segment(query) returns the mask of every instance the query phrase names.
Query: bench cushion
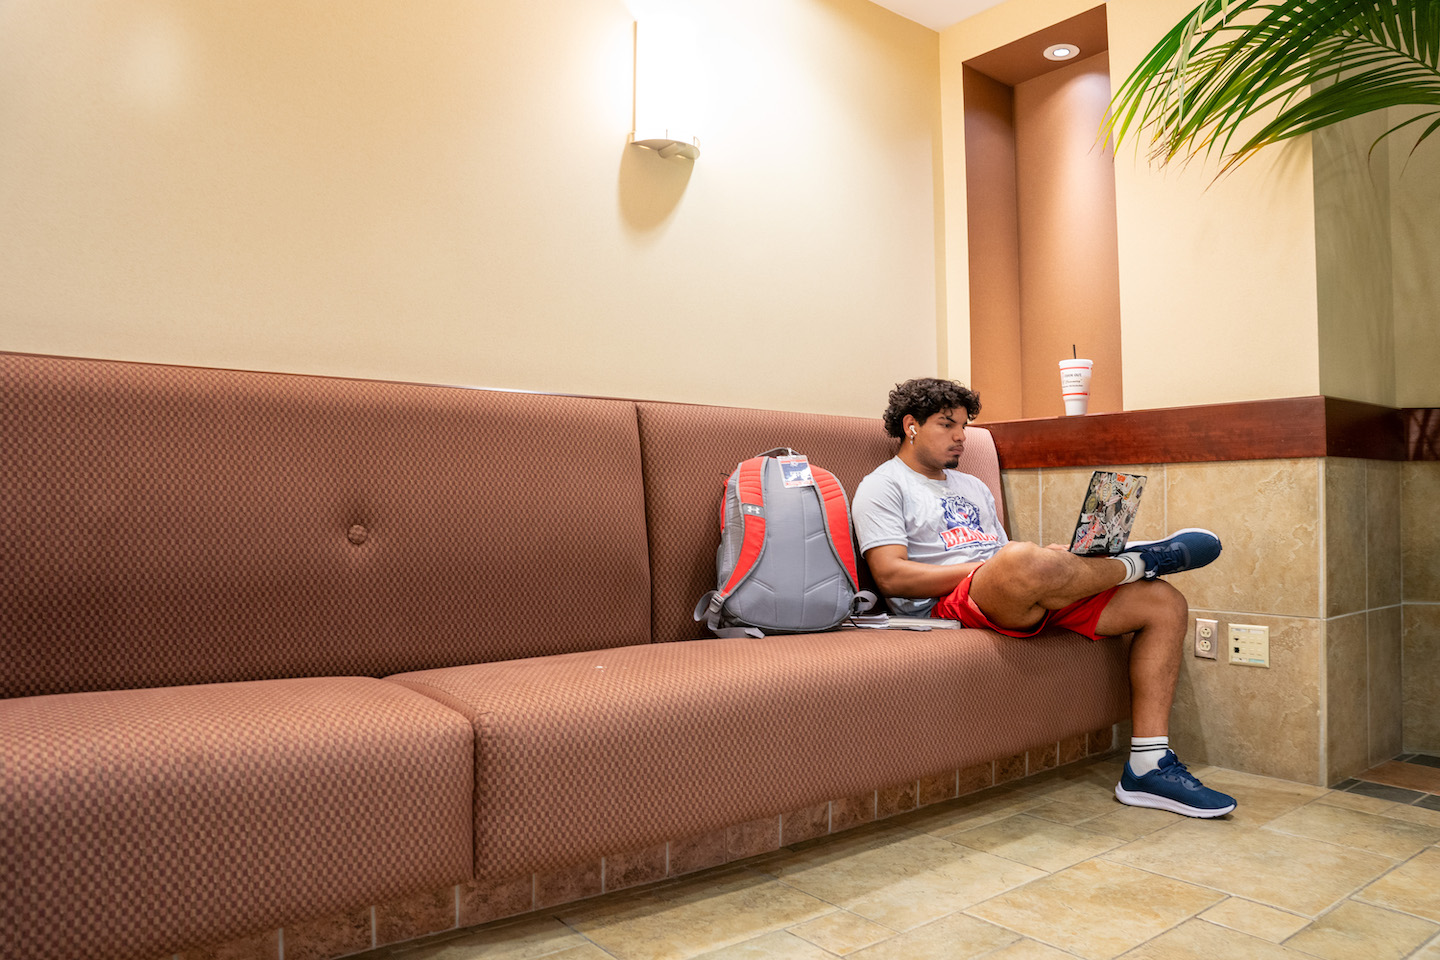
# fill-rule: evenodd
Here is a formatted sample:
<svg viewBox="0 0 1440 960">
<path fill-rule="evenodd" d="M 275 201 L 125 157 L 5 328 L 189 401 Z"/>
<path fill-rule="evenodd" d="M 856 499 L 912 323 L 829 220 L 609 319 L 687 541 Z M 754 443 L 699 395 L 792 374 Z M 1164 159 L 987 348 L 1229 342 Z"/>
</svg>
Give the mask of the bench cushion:
<svg viewBox="0 0 1440 960">
<path fill-rule="evenodd" d="M 318 678 L 0 700 L 0 941 L 8 958 L 152 957 L 468 880 L 471 874 L 471 728 L 464 718 L 411 690 L 371 678 Z"/>
<path fill-rule="evenodd" d="M 1127 713 L 1127 644 L 1121 640 L 1090 642 L 1069 631 L 1051 631 L 1029 640 L 1006 639 L 988 631 L 954 630 L 924 632 L 849 630 L 826 634 L 661 644 L 411 673 L 393 678 L 468 715 L 476 734 L 476 872 L 482 879 L 505 880 L 626 852 L 1004 756 L 1111 725 Z"/>
<path fill-rule="evenodd" d="M 0 586 L 0 697 L 307 676 L 367 675 L 644 642 L 649 637 L 649 573 L 634 403 L 354 380 L 0 354 L 0 528 L 6 536 Z"/>
</svg>

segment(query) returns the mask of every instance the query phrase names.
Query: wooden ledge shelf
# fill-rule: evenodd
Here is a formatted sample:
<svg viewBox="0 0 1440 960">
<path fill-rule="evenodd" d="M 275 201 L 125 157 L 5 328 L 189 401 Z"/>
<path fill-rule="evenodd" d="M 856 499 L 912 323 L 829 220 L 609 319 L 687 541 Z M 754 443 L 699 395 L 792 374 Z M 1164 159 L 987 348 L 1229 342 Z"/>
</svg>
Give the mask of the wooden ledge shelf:
<svg viewBox="0 0 1440 960">
<path fill-rule="evenodd" d="M 1177 463 L 1269 459 L 1338 457 L 1395 461 L 1440 459 L 1440 408 L 1399 409 L 1331 397 L 1317 396 L 1064 417 L 976 423 L 992 431 L 1002 467 L 1010 469 L 1125 464 Z"/>
</svg>

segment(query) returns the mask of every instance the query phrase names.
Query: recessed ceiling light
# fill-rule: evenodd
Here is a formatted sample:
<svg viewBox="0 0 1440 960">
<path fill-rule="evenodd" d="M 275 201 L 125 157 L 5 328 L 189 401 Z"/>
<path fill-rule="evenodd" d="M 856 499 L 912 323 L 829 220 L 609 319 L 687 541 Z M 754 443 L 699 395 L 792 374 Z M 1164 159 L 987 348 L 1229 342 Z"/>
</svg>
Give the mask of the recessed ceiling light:
<svg viewBox="0 0 1440 960">
<path fill-rule="evenodd" d="M 1043 54 L 1045 58 L 1054 61 L 1061 61 L 1073 59 L 1079 54 L 1080 50 L 1076 44 L 1060 43 L 1046 48 Z"/>
</svg>

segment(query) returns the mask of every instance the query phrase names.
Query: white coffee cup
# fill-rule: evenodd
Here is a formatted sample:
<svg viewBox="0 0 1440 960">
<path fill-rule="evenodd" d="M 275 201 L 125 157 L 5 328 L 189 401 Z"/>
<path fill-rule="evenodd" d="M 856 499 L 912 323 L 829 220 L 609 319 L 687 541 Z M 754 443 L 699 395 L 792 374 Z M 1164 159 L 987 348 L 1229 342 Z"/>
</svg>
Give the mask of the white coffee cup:
<svg viewBox="0 0 1440 960">
<path fill-rule="evenodd" d="M 1082 415 L 1087 412 L 1093 361 L 1088 359 L 1059 360 L 1062 391 L 1066 416 Z"/>
</svg>

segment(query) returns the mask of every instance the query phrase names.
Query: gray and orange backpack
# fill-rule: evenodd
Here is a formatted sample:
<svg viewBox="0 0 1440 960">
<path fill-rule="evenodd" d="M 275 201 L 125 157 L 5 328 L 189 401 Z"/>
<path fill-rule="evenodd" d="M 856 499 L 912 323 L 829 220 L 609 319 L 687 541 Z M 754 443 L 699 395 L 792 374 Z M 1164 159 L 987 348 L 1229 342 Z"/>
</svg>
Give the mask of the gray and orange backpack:
<svg viewBox="0 0 1440 960">
<path fill-rule="evenodd" d="M 835 628 L 852 616 L 872 608 L 876 595 L 859 589 L 855 544 L 852 538 L 848 497 L 835 476 L 789 448 L 778 448 L 740 462 L 726 483 L 721 512 L 721 538 L 717 553 L 717 589 L 703 595 L 693 615 L 719 637 L 818 632 Z"/>
</svg>

